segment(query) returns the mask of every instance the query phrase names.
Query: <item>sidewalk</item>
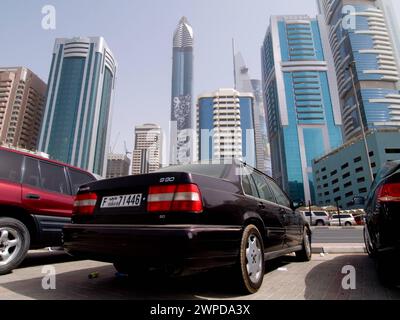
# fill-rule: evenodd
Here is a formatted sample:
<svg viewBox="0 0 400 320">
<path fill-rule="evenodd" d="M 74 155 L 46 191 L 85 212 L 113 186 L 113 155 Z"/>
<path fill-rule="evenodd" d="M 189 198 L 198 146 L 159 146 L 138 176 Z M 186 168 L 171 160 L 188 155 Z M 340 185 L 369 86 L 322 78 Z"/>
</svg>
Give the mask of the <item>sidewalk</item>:
<svg viewBox="0 0 400 320">
<path fill-rule="evenodd" d="M 366 253 L 365 245 L 364 244 L 356 243 L 320 243 L 322 244 L 317 243 L 313 243 L 312 246 L 312 253 L 317 254 L 325 253 L 334 254 L 358 253 Z"/>
</svg>

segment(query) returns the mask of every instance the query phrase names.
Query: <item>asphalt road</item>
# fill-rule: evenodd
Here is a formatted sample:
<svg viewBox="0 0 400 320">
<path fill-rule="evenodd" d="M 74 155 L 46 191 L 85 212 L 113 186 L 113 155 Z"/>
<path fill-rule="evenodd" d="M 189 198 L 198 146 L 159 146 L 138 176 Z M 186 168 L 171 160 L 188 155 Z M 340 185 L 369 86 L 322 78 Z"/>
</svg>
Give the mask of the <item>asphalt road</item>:
<svg viewBox="0 0 400 320">
<path fill-rule="evenodd" d="M 373 261 L 364 254 L 323 255 L 314 255 L 312 261 L 304 263 L 296 262 L 293 256 L 288 256 L 266 263 L 266 272 L 263 284 L 258 293 L 247 296 L 240 295 L 232 285 L 236 282 L 226 276 L 226 272 L 217 271 L 190 277 L 174 279 L 149 275 L 140 275 L 136 277 L 118 277 L 112 265 L 93 261 L 76 261 L 62 253 L 52 252 L 31 252 L 21 267 L 6 275 L 0 276 L 0 300 L 24 299 L 53 300 L 83 300 L 100 299 L 123 300 L 130 299 L 141 300 L 145 299 L 164 300 L 211 300 L 215 299 L 222 300 L 226 299 L 237 300 L 247 299 L 254 300 L 328 300 L 391 299 L 400 300 L 400 289 L 388 289 L 382 286 L 378 280 L 374 267 Z M 56 272 L 55 290 L 45 290 L 42 285 L 44 277 L 43 266 L 52 266 Z M 356 288 L 352 290 L 345 290 L 342 285 L 343 280 L 346 275 L 342 272 L 344 266 L 353 266 L 355 271 L 355 282 Z M 98 277 L 91 279 L 87 276 L 93 272 L 97 273 Z"/>
<path fill-rule="evenodd" d="M 313 243 L 364 243 L 363 238 L 363 227 L 345 227 L 341 228 L 335 227 L 314 227 L 313 230 L 312 239 Z"/>
</svg>

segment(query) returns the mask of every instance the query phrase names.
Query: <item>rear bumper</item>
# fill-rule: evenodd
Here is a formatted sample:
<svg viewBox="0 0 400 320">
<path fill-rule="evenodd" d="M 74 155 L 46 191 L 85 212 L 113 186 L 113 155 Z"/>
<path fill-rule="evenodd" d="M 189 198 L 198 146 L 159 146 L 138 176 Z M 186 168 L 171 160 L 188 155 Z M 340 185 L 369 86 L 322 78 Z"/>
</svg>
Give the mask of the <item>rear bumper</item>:
<svg viewBox="0 0 400 320">
<path fill-rule="evenodd" d="M 151 266 L 178 265 L 187 270 L 196 271 L 235 263 L 238 256 L 242 229 L 240 226 L 173 225 L 148 226 L 128 225 L 106 225 L 72 224 L 65 226 L 63 234 L 65 250 L 72 255 L 84 258 L 110 262 L 130 261 L 128 263 L 143 263 Z"/>
</svg>

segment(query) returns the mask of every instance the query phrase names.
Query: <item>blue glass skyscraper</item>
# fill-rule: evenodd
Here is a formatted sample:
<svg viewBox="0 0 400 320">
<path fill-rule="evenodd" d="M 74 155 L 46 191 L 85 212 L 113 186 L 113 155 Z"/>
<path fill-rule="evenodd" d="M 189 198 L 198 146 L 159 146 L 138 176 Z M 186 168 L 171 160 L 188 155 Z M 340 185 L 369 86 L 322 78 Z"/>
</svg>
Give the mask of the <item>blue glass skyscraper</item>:
<svg viewBox="0 0 400 320">
<path fill-rule="evenodd" d="M 313 19 L 307 16 L 273 16 L 262 47 L 262 69 L 264 100 L 269 135 L 273 176 L 284 189 L 296 200 L 315 201 L 315 191 L 312 173 L 312 160 L 338 146 L 342 143 L 340 110 L 336 79 L 332 59 L 331 51 L 325 35 L 320 29 L 323 24 L 321 18 Z"/>
<path fill-rule="evenodd" d="M 192 111 L 193 97 L 193 30 L 188 22 L 186 17 L 182 17 L 174 34 L 173 41 L 173 55 L 172 78 L 171 120 L 170 127 L 170 164 L 179 164 L 191 162 L 193 159 L 193 135 L 192 131 L 193 127 L 192 120 L 193 115 Z"/>
<path fill-rule="evenodd" d="M 70 39 L 62 38 L 56 39 L 49 78 L 47 99 L 38 149 L 50 155 L 51 158 L 85 169 L 97 174 L 105 176 L 107 163 L 106 159 L 109 140 L 110 126 L 110 118 L 116 71 L 116 63 L 112 53 L 102 37 L 92 37 L 88 38 L 74 38 Z"/>
<path fill-rule="evenodd" d="M 324 15 L 324 23 L 326 24 L 329 41 L 333 53 L 337 76 L 343 121 L 343 129 L 346 141 L 361 134 L 361 119 L 366 130 L 389 127 L 400 128 L 400 77 L 399 73 L 400 59 L 399 29 L 396 21 L 394 10 L 389 0 L 318 0 L 320 12 Z M 358 111 L 357 104 L 360 105 L 361 118 Z"/>
</svg>

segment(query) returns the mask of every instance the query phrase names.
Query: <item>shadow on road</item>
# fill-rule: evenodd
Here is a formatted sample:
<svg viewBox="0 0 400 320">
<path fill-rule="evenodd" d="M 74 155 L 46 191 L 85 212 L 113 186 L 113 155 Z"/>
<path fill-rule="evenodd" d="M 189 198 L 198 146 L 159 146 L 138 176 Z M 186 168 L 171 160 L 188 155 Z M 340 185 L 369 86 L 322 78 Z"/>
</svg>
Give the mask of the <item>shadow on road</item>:
<svg viewBox="0 0 400 320">
<path fill-rule="evenodd" d="M 56 278 L 56 290 L 43 290 L 42 285 L 42 277 L 25 280 L 21 280 L 1 284 L 4 288 L 10 290 L 12 295 L 17 298 L 22 297 L 41 300 L 74 299 L 84 300 L 101 299 L 123 300 L 128 299 L 142 300 L 147 299 L 163 300 L 190 299 L 204 299 L 213 298 L 217 299 L 228 298 L 234 298 L 242 296 L 237 289 L 235 281 L 227 276 L 228 270 L 222 269 L 187 277 L 177 278 L 162 277 L 155 274 L 141 275 L 137 277 L 118 277 L 112 265 L 107 265 L 97 268 L 89 268 L 58 274 Z M 25 266 L 42 264 L 55 263 L 69 261 L 70 257 L 60 254 L 56 256 L 45 257 L 45 255 L 36 254 L 25 262 Z M 278 268 L 294 261 L 294 257 L 287 256 L 271 261 L 267 263 L 266 273 L 272 272 Z M 90 280 L 88 275 L 94 272 L 98 273 L 98 277 Z"/>
<path fill-rule="evenodd" d="M 379 281 L 374 265 L 373 260 L 366 255 L 343 255 L 319 264 L 308 272 L 305 281 L 306 285 L 305 300 L 385 300 L 400 299 L 400 290 L 385 288 Z M 353 266 L 355 269 L 355 278 L 356 290 L 347 290 L 343 289 L 342 284 L 343 279 L 349 274 L 342 271 L 344 266 Z M 349 283 L 348 277 L 344 283 Z"/>
<path fill-rule="evenodd" d="M 51 252 L 42 250 L 44 251 L 30 251 L 25 259 L 19 267 L 20 268 L 24 268 L 45 265 L 54 264 L 74 261 L 78 261 L 78 259 L 74 258 L 63 251 L 55 251 Z"/>
</svg>

